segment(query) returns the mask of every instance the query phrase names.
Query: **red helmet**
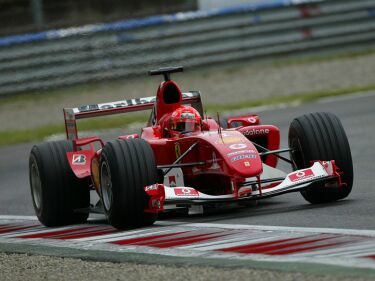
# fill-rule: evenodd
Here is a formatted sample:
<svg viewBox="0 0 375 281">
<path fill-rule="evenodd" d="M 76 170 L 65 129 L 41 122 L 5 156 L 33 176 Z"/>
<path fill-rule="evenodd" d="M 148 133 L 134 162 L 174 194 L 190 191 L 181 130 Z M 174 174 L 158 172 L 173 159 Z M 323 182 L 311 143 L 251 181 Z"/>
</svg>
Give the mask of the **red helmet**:
<svg viewBox="0 0 375 281">
<path fill-rule="evenodd" d="M 188 106 L 181 106 L 165 118 L 161 124 L 162 128 L 167 131 L 171 137 L 178 136 L 183 133 L 189 133 L 197 131 L 201 131 L 201 117 L 198 111 L 192 107 Z"/>
</svg>

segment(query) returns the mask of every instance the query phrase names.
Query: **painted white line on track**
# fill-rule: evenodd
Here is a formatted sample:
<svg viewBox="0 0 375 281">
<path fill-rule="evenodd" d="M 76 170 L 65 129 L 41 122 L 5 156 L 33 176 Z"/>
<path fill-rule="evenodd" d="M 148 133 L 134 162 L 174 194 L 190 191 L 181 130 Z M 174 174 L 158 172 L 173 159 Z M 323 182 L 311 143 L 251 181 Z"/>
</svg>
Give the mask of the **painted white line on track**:
<svg viewBox="0 0 375 281">
<path fill-rule="evenodd" d="M 35 216 L 25 216 L 9 215 L 0 215 L 0 220 L 27 220 L 36 221 L 39 219 Z"/>
<path fill-rule="evenodd" d="M 223 229 L 253 230 L 274 231 L 297 232 L 323 233 L 352 235 L 367 236 L 375 237 L 375 230 L 350 229 L 330 228 L 301 227 L 276 226 L 258 225 L 227 224 L 205 223 L 188 223 L 181 221 L 157 221 L 154 226 L 178 226 L 178 225 L 190 227 L 218 228 Z M 29 220 L 36 221 L 38 220 L 36 216 L 20 216 L 4 215 L 0 215 L 0 220 Z M 90 226 L 86 224 L 84 225 L 74 225 L 77 226 Z M 110 234 L 109 237 L 114 236 L 117 234 Z M 95 219 L 91 219 L 90 222 L 95 222 Z M 135 230 L 135 232 L 142 231 L 144 230 Z"/>
<path fill-rule="evenodd" d="M 320 103 L 328 103 L 341 101 L 358 99 L 359 98 L 363 98 L 375 96 L 375 91 L 367 91 L 365 92 L 359 92 L 351 94 L 341 95 L 330 97 L 322 98 L 317 101 Z"/>
<path fill-rule="evenodd" d="M 272 110 L 296 107 L 302 104 L 301 100 L 296 99 L 295 101 L 292 101 L 288 103 L 284 103 L 268 105 L 264 105 L 260 106 L 252 107 L 245 109 L 241 109 L 237 110 L 229 111 L 226 113 L 244 114 L 248 114 L 249 110 L 253 113 L 259 113 Z M 316 102 L 321 103 L 326 103 L 337 102 L 341 101 L 358 99 L 359 98 L 370 97 L 375 95 L 375 91 L 367 91 L 365 92 L 356 92 L 349 94 L 337 95 L 337 96 L 321 98 L 317 99 Z"/>
<path fill-rule="evenodd" d="M 251 111 L 251 113 L 259 113 L 272 110 L 288 108 L 292 107 L 296 107 L 302 104 L 303 103 L 299 100 L 297 100 L 287 103 L 282 103 L 269 105 L 265 105 L 253 107 L 245 108 L 247 109 L 242 108 L 242 109 L 226 111 L 225 113 L 228 114 L 230 113 L 231 114 L 239 115 L 248 114 L 249 111 Z"/>
<path fill-rule="evenodd" d="M 186 226 L 193 227 L 217 228 L 228 229 L 250 230 L 273 231 L 295 232 L 316 233 L 336 234 L 353 235 L 366 236 L 375 237 L 375 230 L 368 230 L 348 229 L 330 228 L 298 227 L 276 226 L 252 225 L 227 224 L 203 223 L 180 223 Z"/>
</svg>

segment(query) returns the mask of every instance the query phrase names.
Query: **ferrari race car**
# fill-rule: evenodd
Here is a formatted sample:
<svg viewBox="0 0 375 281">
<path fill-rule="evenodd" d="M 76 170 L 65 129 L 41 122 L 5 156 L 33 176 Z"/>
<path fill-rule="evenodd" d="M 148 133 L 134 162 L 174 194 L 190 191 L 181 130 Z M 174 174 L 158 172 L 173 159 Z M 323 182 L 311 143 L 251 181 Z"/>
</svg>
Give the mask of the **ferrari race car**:
<svg viewBox="0 0 375 281">
<path fill-rule="evenodd" d="M 243 203 L 297 191 L 310 203 L 325 203 L 346 198 L 351 191 L 353 182 L 353 171 L 351 153 L 346 135 L 339 119 L 333 114 L 324 112 L 307 114 L 294 119 L 290 125 L 288 138 L 289 148 L 280 148 L 280 132 L 276 126 L 260 124 L 259 116 L 254 114 L 229 117 L 224 123 L 204 115 L 199 91 L 182 93 L 178 85 L 170 79 L 171 72 L 182 72 L 182 67 L 170 67 L 150 71 L 149 75 L 163 75 L 164 79 L 157 91 L 156 97 L 150 97 L 81 106 L 77 108 L 65 108 L 64 112 L 67 140 L 47 142 L 33 146 L 29 160 L 29 171 L 32 199 L 36 214 L 41 223 L 47 226 L 54 226 L 85 222 L 90 212 L 103 212 L 112 226 L 121 229 L 153 225 L 159 212 L 183 208 L 192 213 L 202 212 L 206 206 L 211 209 L 223 204 Z M 106 142 L 97 137 L 78 138 L 76 119 L 151 109 L 148 124 L 137 134 L 123 135 L 114 140 Z M 277 168 L 279 159 L 288 163 L 293 167 L 288 173 Z M 96 201 L 90 200 L 90 191 L 97 192 Z M 281 156 L 287 152 L 290 157 Z"/>
</svg>

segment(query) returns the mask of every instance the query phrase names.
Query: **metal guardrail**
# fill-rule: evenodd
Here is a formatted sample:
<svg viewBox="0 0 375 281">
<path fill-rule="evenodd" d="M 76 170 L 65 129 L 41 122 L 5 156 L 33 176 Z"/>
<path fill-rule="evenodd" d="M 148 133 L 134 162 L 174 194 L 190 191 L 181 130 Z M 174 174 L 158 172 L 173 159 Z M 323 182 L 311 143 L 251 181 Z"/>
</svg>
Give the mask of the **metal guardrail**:
<svg viewBox="0 0 375 281">
<path fill-rule="evenodd" d="M 277 0 L 259 4 L 246 5 L 236 7 L 150 17 L 143 19 L 57 30 L 0 38 L 0 95 L 69 85 L 98 80 L 111 79 L 146 73 L 148 69 L 158 66 L 174 64 L 180 64 L 187 67 L 280 54 L 305 51 L 370 42 L 375 42 L 375 0 L 324 0 Z"/>
</svg>

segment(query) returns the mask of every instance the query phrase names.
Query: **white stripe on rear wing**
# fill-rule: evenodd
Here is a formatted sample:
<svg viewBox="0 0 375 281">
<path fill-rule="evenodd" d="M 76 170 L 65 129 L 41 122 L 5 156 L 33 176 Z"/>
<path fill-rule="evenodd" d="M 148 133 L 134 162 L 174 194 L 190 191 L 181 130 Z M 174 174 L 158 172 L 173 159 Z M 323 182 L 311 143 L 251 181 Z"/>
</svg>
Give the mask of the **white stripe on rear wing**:
<svg viewBox="0 0 375 281">
<path fill-rule="evenodd" d="M 155 95 L 154 97 L 149 97 L 132 99 L 106 103 L 85 105 L 75 108 L 63 108 L 67 138 L 68 140 L 73 140 L 78 138 L 78 133 L 77 129 L 76 120 L 79 119 L 94 117 L 117 114 L 122 113 L 138 111 L 147 110 L 153 109 L 156 99 Z M 182 104 L 191 104 L 203 117 L 203 110 L 201 100 L 200 93 L 196 91 L 186 93 L 182 93 Z M 152 115 L 150 119 L 154 118 Z"/>
</svg>

